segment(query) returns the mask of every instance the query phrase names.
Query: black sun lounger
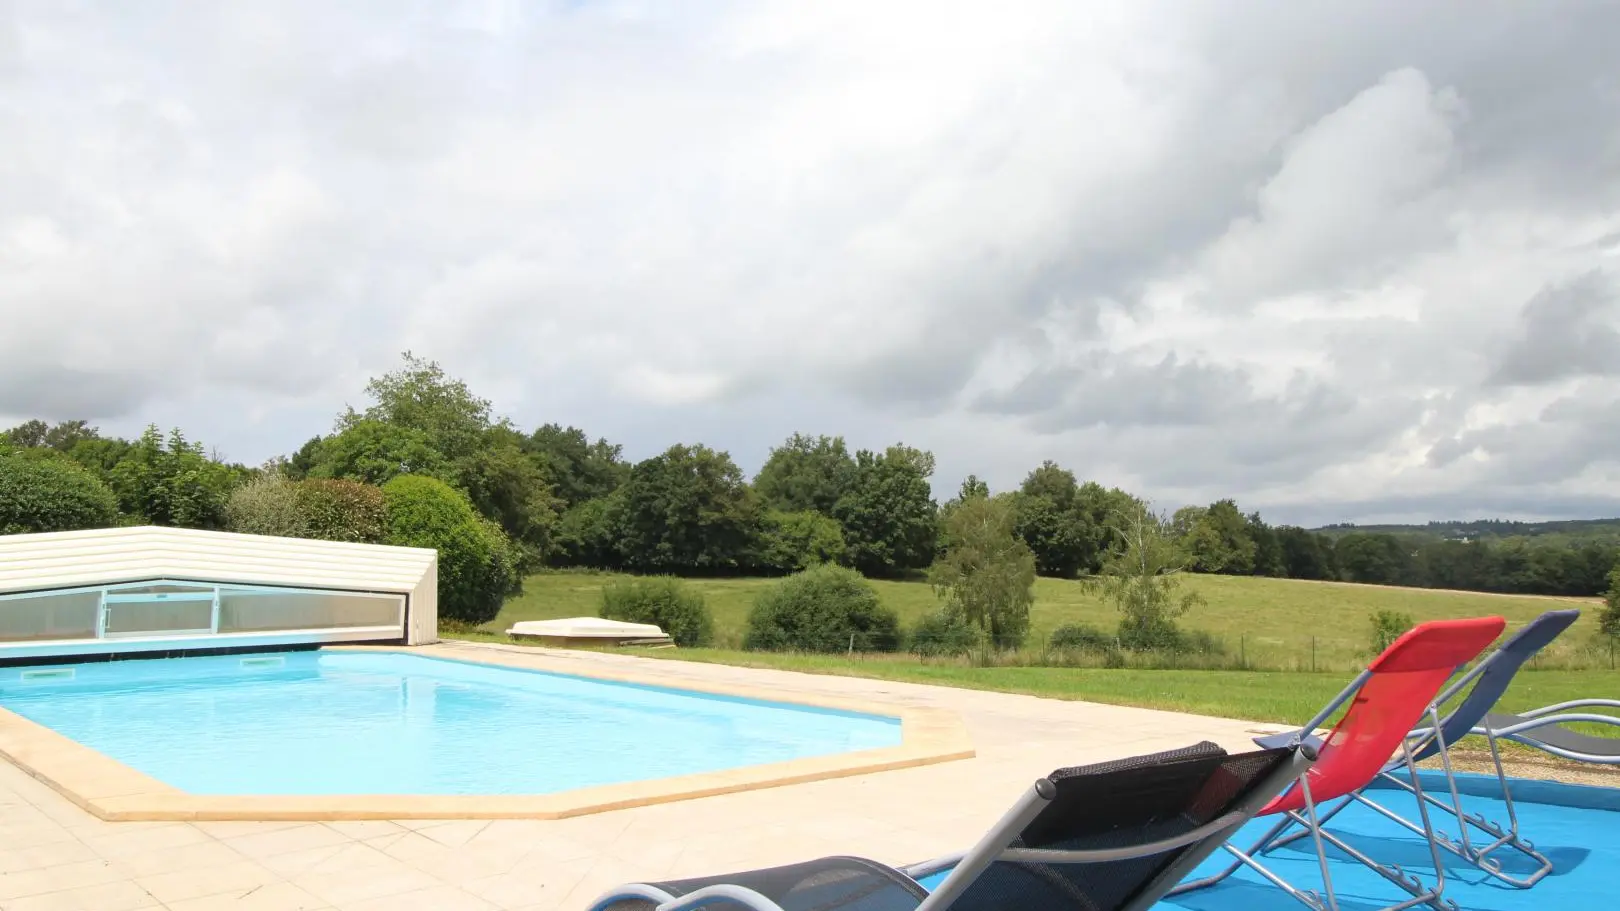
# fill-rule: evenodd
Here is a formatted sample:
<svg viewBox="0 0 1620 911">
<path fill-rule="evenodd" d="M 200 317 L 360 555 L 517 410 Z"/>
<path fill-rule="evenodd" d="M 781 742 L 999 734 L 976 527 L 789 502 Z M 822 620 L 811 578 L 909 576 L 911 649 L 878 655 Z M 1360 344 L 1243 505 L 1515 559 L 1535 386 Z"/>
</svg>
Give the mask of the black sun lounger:
<svg viewBox="0 0 1620 911">
<path fill-rule="evenodd" d="M 1145 911 L 1264 806 L 1302 776 L 1316 756 L 1312 746 L 1271 748 L 1234 755 L 1206 741 L 1185 749 L 1057 771 L 1037 781 L 975 847 L 963 853 L 899 869 L 858 857 L 832 857 L 787 866 L 669 882 L 624 885 L 597 899 L 590 911 L 681 911 L 698 908 L 757 911 L 966 911 Z M 932 893 L 917 880 L 946 870 L 951 871 Z"/>
</svg>

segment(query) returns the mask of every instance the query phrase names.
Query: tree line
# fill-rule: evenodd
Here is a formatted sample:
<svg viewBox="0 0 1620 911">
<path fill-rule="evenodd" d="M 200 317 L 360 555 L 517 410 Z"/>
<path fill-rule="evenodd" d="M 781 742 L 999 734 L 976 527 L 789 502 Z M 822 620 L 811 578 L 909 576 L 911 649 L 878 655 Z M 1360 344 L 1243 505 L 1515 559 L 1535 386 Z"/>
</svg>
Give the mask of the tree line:
<svg viewBox="0 0 1620 911">
<path fill-rule="evenodd" d="M 523 573 L 550 565 L 678 575 L 784 575 L 824 563 L 840 564 L 872 577 L 921 576 L 949 552 L 948 513 L 962 503 L 985 496 L 1003 504 L 1012 535 L 1027 547 L 1039 576 L 1090 579 L 1125 550 L 1121 518 L 1139 514 L 1147 505 L 1132 493 L 1084 480 L 1051 460 L 1031 470 L 1015 490 L 993 493 L 977 477 L 968 477 L 957 497 L 940 504 L 931 493 L 934 454 L 904 444 L 851 451 L 842 437 L 795 434 L 776 447 L 751 480 L 725 452 L 685 442 L 632 464 L 617 444 L 553 423 L 527 431 L 492 413 L 491 404 L 433 362 L 406 353 L 403 365 L 367 383 L 365 410 L 345 409 L 330 432 L 312 437 L 295 451 L 256 467 L 225 463 L 177 430 L 165 435 L 153 426 L 134 441 L 105 436 L 85 421 L 30 421 L 0 434 L 0 533 L 144 523 L 356 540 L 388 540 L 391 510 L 405 509 L 396 485 L 393 507 L 381 492 L 401 477 L 432 479 L 434 502 L 452 498 L 465 529 L 439 514 L 440 536 L 476 542 L 486 566 L 465 568 L 483 586 L 468 620 L 492 614 Z M 1274 526 L 1228 499 L 1180 509 L 1166 520 L 1178 564 L 1188 571 L 1588 597 L 1607 590 L 1620 550 L 1612 541 L 1509 538 L 1486 541 L 1424 540 L 1393 533 L 1337 529 L 1330 535 L 1291 525 Z"/>
</svg>

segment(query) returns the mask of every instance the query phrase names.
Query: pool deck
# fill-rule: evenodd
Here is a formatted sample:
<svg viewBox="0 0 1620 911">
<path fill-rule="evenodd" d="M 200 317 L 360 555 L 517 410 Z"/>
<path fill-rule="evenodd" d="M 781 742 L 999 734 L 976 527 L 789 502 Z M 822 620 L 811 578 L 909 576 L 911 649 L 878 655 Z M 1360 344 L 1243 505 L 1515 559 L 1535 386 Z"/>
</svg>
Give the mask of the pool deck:
<svg viewBox="0 0 1620 911">
<path fill-rule="evenodd" d="M 970 758 L 556 819 L 441 819 L 304 822 L 213 821 L 113 822 L 98 818 L 14 764 L 0 761 L 0 909 L 7 911 L 134 911 L 138 909 L 273 911 L 455 911 L 583 909 L 600 891 L 626 881 L 706 874 L 840 854 L 860 854 L 899 864 L 966 848 L 1037 778 L 1055 768 L 1188 745 L 1207 738 L 1233 750 L 1247 748 L 1254 733 L 1280 728 L 1201 716 L 958 689 L 581 652 L 447 643 L 412 651 L 592 676 L 621 676 L 678 687 L 749 692 L 767 698 L 834 703 L 862 703 L 959 718 L 976 755 Z"/>
</svg>

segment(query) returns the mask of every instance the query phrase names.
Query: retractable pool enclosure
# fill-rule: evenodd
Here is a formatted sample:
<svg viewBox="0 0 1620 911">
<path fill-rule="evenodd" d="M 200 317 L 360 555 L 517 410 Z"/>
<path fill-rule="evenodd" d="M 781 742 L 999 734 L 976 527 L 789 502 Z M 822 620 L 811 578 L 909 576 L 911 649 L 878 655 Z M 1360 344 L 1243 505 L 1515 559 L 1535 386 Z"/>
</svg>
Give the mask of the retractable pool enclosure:
<svg viewBox="0 0 1620 911">
<path fill-rule="evenodd" d="M 437 554 L 434 550 L 145 526 L 70 532 L 0 536 L 0 661 L 61 656 L 365 642 L 420 644 L 435 641 L 437 626 Z"/>
</svg>

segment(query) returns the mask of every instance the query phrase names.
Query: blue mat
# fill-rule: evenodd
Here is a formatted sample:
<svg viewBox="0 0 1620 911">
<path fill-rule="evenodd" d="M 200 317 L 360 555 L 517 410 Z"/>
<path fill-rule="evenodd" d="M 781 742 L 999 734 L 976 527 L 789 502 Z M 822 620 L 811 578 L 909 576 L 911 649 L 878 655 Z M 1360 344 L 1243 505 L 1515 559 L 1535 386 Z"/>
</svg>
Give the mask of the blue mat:
<svg viewBox="0 0 1620 911">
<path fill-rule="evenodd" d="M 1520 781 L 1513 785 L 1521 832 L 1554 863 L 1554 871 L 1532 888 L 1524 891 L 1499 885 L 1450 854 L 1442 852 L 1447 874 L 1446 896 L 1467 911 L 1581 911 L 1620 907 L 1620 790 Z M 1424 841 L 1363 807 L 1355 806 L 1338 815 L 1329 826 L 1344 840 L 1380 862 L 1396 862 L 1428 884 L 1434 879 L 1434 865 Z M 1302 905 L 1245 868 L 1221 884 L 1159 902 L 1154 911 L 1304 911 Z M 1329 848 L 1330 868 L 1342 911 L 1364 911 L 1402 900 L 1407 895 L 1367 869 Z M 1263 862 L 1299 889 L 1320 889 L 1321 876 L 1312 844 L 1307 838 L 1270 853 Z M 1466 809 L 1506 823 L 1504 803 L 1489 796 L 1496 781 L 1475 776 L 1460 776 Z M 1416 820 L 1415 799 L 1397 790 L 1387 790 L 1369 795 L 1391 809 Z M 1252 821 L 1233 841 L 1246 849 L 1274 820 Z M 1232 860 L 1223 849 L 1212 855 L 1190 878 L 1213 874 Z M 1522 856 L 1507 849 L 1496 854 L 1509 872 L 1527 870 Z M 1437 815 L 1433 822 L 1438 830 L 1455 832 L 1455 819 Z M 1425 788 L 1443 788 L 1443 781 L 1423 775 Z M 924 885 L 932 889 L 945 875 L 924 879 Z"/>
</svg>

